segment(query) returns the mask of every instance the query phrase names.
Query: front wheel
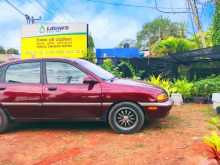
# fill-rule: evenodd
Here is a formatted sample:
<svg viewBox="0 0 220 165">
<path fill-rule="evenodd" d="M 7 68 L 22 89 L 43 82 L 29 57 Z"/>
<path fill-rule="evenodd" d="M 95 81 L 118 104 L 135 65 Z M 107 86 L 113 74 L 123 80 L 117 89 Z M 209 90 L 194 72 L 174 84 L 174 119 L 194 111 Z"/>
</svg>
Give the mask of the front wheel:
<svg viewBox="0 0 220 165">
<path fill-rule="evenodd" d="M 140 130 L 143 127 L 145 118 L 144 114 L 142 110 L 139 106 L 134 103 L 130 102 L 122 102 L 113 106 L 110 111 L 108 117 L 108 121 L 111 128 L 115 131 L 119 133 L 123 133 L 127 134 L 136 132 Z"/>
</svg>

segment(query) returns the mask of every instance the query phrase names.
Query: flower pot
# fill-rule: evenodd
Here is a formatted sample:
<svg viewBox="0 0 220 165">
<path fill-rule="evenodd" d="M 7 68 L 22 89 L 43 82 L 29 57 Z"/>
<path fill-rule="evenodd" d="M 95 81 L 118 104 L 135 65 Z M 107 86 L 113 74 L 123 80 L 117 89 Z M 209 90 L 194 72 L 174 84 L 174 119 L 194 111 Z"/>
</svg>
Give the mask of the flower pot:
<svg viewBox="0 0 220 165">
<path fill-rule="evenodd" d="M 182 105 L 183 103 L 183 98 L 181 94 L 179 93 L 174 93 L 172 94 L 171 95 L 171 99 L 174 101 L 174 105 Z"/>
<path fill-rule="evenodd" d="M 193 98 L 184 98 L 184 102 L 187 103 L 192 103 L 193 102 Z"/>
<path fill-rule="evenodd" d="M 217 111 L 215 112 L 219 114 L 220 112 L 220 93 L 213 93 L 212 96 L 212 101 L 213 105 L 212 103 L 213 109 L 215 111 Z"/>
<path fill-rule="evenodd" d="M 193 97 L 193 102 L 196 103 L 202 104 L 207 103 L 207 97 L 195 96 L 197 97 Z"/>
</svg>

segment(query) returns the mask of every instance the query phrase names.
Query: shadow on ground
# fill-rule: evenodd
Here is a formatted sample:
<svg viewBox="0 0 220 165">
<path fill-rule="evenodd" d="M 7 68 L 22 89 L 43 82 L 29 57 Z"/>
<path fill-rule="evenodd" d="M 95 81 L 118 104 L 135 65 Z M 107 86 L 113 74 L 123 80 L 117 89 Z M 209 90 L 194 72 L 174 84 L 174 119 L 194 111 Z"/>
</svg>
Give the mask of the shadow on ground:
<svg viewBox="0 0 220 165">
<path fill-rule="evenodd" d="M 15 124 L 11 131 L 14 132 L 27 130 L 27 131 L 31 130 L 30 131 L 50 130 L 54 130 L 71 131 L 88 131 L 105 130 L 110 130 L 109 126 L 106 123 L 102 122 L 36 122 L 32 123 L 19 123 Z"/>
<path fill-rule="evenodd" d="M 111 131 L 111 129 L 107 123 L 103 122 L 34 122 L 31 123 L 18 123 L 14 125 L 10 132 L 27 131 L 31 131 L 50 130 L 56 130 L 61 131 L 59 130 L 66 131 Z M 160 129 L 173 128 L 177 126 L 181 121 L 181 119 L 175 116 L 170 116 L 166 118 L 161 120 L 154 120 L 149 122 L 145 122 L 145 124 L 143 128 L 145 130 L 155 130 Z"/>
</svg>

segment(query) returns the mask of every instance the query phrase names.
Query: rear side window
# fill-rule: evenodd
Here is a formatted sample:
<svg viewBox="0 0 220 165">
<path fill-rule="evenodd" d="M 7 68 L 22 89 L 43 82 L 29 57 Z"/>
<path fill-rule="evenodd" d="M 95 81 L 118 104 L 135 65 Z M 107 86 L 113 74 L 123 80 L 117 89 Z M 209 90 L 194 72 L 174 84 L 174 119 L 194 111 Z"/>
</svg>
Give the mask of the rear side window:
<svg viewBox="0 0 220 165">
<path fill-rule="evenodd" d="M 40 83 L 40 62 L 31 62 L 31 63 L 13 64 L 8 67 L 6 71 L 5 80 L 6 82 L 11 83 Z"/>
</svg>

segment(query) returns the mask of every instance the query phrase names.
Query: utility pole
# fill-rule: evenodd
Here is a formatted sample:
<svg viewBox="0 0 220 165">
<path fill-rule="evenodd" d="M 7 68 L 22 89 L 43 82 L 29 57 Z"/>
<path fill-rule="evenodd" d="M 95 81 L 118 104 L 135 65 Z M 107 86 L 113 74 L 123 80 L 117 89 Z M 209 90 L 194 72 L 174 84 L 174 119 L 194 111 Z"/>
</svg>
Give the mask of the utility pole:
<svg viewBox="0 0 220 165">
<path fill-rule="evenodd" d="M 197 5 L 196 0 L 187 0 L 188 5 L 192 12 L 191 12 L 193 16 L 194 20 L 194 24 L 196 25 L 198 32 L 201 38 L 201 40 L 200 40 L 202 48 L 205 48 L 206 46 L 204 33 L 203 33 L 201 21 L 199 17 L 199 14 Z"/>
<path fill-rule="evenodd" d="M 158 36 L 159 36 L 158 41 L 161 41 L 161 29 L 159 25 L 158 29 L 159 27 L 158 32 L 159 33 Z"/>
</svg>

